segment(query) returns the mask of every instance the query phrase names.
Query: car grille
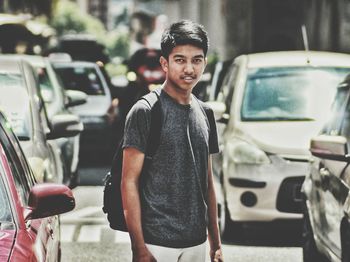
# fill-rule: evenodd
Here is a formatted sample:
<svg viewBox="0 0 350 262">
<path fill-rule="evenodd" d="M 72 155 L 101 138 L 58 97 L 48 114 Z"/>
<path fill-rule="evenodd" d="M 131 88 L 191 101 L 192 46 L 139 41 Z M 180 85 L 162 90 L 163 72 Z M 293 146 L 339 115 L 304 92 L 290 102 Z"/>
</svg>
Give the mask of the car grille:
<svg viewBox="0 0 350 262">
<path fill-rule="evenodd" d="M 302 212 L 302 208 L 301 187 L 303 182 L 305 178 L 304 176 L 299 176 L 301 177 L 290 177 L 283 180 L 280 187 L 277 198 L 277 208 L 280 212 L 295 213 L 300 213 Z"/>
</svg>

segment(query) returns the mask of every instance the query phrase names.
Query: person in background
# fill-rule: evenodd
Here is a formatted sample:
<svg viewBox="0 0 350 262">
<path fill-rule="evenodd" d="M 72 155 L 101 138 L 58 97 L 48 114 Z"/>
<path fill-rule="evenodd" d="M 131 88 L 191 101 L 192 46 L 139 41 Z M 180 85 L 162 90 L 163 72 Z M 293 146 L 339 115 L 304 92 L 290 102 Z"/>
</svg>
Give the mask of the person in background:
<svg viewBox="0 0 350 262">
<path fill-rule="evenodd" d="M 164 71 L 163 71 L 159 62 L 161 50 L 157 49 L 147 48 L 143 48 L 136 51 L 129 59 L 127 63 L 129 73 L 131 76 L 128 85 L 124 88 L 119 89 L 117 93 L 114 94 L 118 99 L 119 119 L 114 128 L 116 135 L 115 135 L 117 141 L 112 143 L 119 146 L 119 142 L 123 135 L 126 115 L 135 102 L 144 95 L 148 93 L 156 87 L 163 83 L 165 76 Z"/>
<path fill-rule="evenodd" d="M 209 46 L 207 33 L 201 25 L 188 20 L 184 20 L 173 24 L 163 32 L 161 43 L 162 55 L 160 59 L 160 63 L 165 73 L 165 80 L 162 87 L 158 89 L 162 115 L 161 126 L 161 134 L 158 148 L 147 168 L 147 173 L 141 172 L 145 159 L 146 148 L 150 125 L 151 110 L 148 104 L 142 100 L 137 101 L 128 113 L 126 120 L 123 145 L 122 196 L 125 217 L 132 245 L 133 261 L 138 262 L 144 261 L 173 262 L 204 262 L 206 258 L 207 238 L 209 241 L 211 261 L 223 261 L 217 218 L 217 208 L 210 155 L 219 151 L 215 121 L 213 111 L 195 97 L 192 93 L 194 86 L 198 83 L 207 63 L 206 56 Z M 144 175 L 142 185 L 139 181 Z"/>
</svg>

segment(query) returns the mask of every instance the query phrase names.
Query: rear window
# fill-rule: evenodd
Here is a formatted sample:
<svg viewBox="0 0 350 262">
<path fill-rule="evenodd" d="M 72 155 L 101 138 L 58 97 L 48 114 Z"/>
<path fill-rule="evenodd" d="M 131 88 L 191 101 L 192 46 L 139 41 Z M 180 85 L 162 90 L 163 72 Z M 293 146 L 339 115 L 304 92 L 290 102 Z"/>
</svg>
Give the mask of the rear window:
<svg viewBox="0 0 350 262">
<path fill-rule="evenodd" d="M 106 95 L 99 75 L 94 67 L 86 67 L 82 66 L 72 67 L 67 67 L 55 66 L 55 70 L 60 78 L 63 84 L 65 89 L 76 90 L 85 92 L 88 95 Z"/>
<path fill-rule="evenodd" d="M 242 121 L 301 121 L 326 119 L 336 92 L 336 87 L 350 71 L 350 68 L 328 68 L 306 67 L 298 67 L 294 68 L 270 68 L 249 70 L 241 111 L 241 117 Z"/>
</svg>

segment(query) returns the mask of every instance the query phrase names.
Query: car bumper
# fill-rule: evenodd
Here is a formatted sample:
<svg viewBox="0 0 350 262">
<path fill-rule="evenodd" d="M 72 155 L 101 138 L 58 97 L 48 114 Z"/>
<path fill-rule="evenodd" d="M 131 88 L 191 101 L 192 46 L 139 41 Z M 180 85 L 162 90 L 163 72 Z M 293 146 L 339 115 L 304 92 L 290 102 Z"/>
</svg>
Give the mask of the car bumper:
<svg viewBox="0 0 350 262">
<path fill-rule="evenodd" d="M 262 221 L 271 221 L 281 219 L 302 219 L 302 200 L 300 190 L 306 174 L 308 173 L 309 167 L 308 162 L 301 162 L 285 161 L 275 158 L 271 164 L 259 165 L 239 165 L 231 164 L 224 174 L 224 185 L 225 189 L 227 206 L 232 220 L 245 222 Z"/>
</svg>

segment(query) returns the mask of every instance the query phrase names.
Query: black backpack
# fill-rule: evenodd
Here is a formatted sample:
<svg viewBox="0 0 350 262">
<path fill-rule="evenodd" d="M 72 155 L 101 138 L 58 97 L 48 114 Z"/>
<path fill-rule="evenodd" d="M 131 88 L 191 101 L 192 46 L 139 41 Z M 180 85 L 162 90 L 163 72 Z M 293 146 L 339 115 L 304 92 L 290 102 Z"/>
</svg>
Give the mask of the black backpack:
<svg viewBox="0 0 350 262">
<path fill-rule="evenodd" d="M 112 229 L 128 232 L 123 210 L 121 191 L 122 164 L 123 162 L 123 147 L 122 149 L 123 139 L 120 142 L 112 161 L 111 169 L 107 174 L 104 180 L 105 181 L 102 211 L 107 214 L 107 218 Z M 144 170 L 147 169 L 148 164 L 152 159 L 152 157 L 155 153 L 159 144 L 161 129 L 161 111 L 159 99 L 159 90 L 151 92 L 139 99 L 147 101 L 151 109 L 151 122 L 149 138 L 148 139 L 143 169 L 141 176 L 140 183 L 145 180 L 145 174 Z"/>
</svg>

